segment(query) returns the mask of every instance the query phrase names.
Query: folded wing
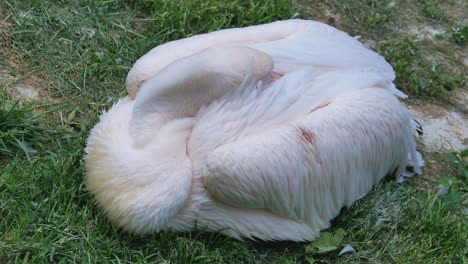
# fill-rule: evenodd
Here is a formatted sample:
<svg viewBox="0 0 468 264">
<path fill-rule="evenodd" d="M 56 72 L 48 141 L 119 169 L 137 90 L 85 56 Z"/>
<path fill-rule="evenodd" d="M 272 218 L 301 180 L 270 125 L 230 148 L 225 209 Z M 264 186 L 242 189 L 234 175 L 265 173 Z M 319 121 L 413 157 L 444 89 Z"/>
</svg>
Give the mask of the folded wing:
<svg viewBox="0 0 468 264">
<path fill-rule="evenodd" d="M 368 88 L 355 91 L 339 96 L 303 117 L 297 118 L 276 128 L 256 133 L 217 147 L 205 158 L 202 167 L 205 185 L 211 195 L 221 202 L 234 207 L 270 209 L 272 213 L 306 222 L 314 229 L 319 229 L 328 225 L 328 221 L 338 214 L 342 206 L 349 206 L 368 192 L 373 185 L 389 174 L 400 173 L 406 166 L 408 154 L 415 144 L 411 128 L 411 115 L 391 93 L 374 88 Z"/>
</svg>

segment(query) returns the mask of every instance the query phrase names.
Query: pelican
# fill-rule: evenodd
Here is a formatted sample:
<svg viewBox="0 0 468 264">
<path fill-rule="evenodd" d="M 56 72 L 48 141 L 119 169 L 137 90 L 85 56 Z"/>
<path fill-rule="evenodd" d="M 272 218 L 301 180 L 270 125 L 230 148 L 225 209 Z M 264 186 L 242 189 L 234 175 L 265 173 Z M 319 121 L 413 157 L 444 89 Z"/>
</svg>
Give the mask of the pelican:
<svg viewBox="0 0 468 264">
<path fill-rule="evenodd" d="M 85 151 L 86 173 L 85 180 L 87 188 L 112 222 L 130 233 L 145 234 L 166 230 L 187 231 L 199 228 L 224 234 L 239 239 L 309 241 L 317 238 L 321 230 L 327 228 L 343 207 L 348 207 L 364 196 L 386 175 L 400 175 L 411 165 L 415 174 L 421 174 L 422 161 L 417 153 L 414 132 L 416 125 L 412 115 L 396 97 L 407 97 L 392 84 L 396 75 L 385 59 L 345 33 L 325 24 L 306 20 L 286 20 L 255 26 L 222 30 L 166 43 L 155 48 L 139 59 L 128 73 L 126 84 L 128 95 L 102 114 L 98 123 L 91 131 Z"/>
</svg>

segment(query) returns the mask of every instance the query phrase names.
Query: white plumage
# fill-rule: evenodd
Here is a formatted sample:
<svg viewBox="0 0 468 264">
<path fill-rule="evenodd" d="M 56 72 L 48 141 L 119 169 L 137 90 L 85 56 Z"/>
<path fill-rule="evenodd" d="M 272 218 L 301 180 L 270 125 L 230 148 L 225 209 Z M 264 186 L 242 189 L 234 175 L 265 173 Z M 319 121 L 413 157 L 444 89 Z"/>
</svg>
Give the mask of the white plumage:
<svg viewBox="0 0 468 264">
<path fill-rule="evenodd" d="M 91 132 L 86 149 L 87 187 L 114 223 L 131 232 L 146 233 L 169 229 L 188 230 L 201 227 L 237 238 L 254 238 L 264 240 L 314 240 L 344 206 L 348 206 L 366 194 L 387 174 L 402 174 L 410 156 L 415 173 L 421 174 L 422 161 L 417 156 L 411 114 L 394 96 L 406 96 L 393 86 L 394 74 L 392 68 L 383 58 L 343 32 L 321 23 L 302 20 L 288 20 L 253 27 L 224 30 L 167 43 L 155 48 L 137 61 L 127 77 L 127 88 L 130 96 L 121 100 L 110 109 Z"/>
</svg>

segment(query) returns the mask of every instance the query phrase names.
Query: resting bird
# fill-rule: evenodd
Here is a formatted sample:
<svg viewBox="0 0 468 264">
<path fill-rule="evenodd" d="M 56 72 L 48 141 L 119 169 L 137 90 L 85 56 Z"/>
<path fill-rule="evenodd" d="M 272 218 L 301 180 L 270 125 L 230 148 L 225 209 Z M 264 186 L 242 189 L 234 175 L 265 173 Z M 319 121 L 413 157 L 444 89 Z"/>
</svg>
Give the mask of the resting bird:
<svg viewBox="0 0 468 264">
<path fill-rule="evenodd" d="M 392 84 L 395 77 L 391 66 L 381 57 L 347 34 L 325 24 L 303 20 L 287 20 L 252 27 L 223 30 L 170 42 L 155 48 L 138 60 L 127 76 L 128 97 L 122 99 L 100 117 L 100 121 L 91 131 L 86 148 L 86 186 L 113 223 L 129 231 L 142 234 L 170 229 L 184 231 L 202 228 L 240 239 L 308 241 L 316 238 L 321 230 L 327 228 L 343 207 L 348 207 L 365 195 L 386 175 L 401 175 L 409 164 L 420 175 L 422 162 L 418 157 L 413 131 L 416 125 L 410 112 L 398 101 L 397 96 L 406 97 Z"/>
</svg>

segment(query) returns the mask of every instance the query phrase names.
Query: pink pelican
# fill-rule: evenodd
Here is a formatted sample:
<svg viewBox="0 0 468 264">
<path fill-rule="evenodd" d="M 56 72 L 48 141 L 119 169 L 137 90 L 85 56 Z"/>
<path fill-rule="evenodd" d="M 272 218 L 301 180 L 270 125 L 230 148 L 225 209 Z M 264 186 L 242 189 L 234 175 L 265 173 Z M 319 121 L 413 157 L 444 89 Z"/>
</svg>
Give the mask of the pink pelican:
<svg viewBox="0 0 468 264">
<path fill-rule="evenodd" d="M 348 207 L 364 196 L 386 175 L 401 175 L 410 164 L 416 174 L 421 174 L 422 161 L 418 155 L 414 135 L 416 124 L 411 114 L 396 98 L 406 96 L 393 85 L 394 70 L 385 59 L 345 33 L 322 23 L 303 20 L 287 20 L 256 26 L 223 30 L 170 42 L 155 48 L 138 60 L 127 76 L 128 97 L 122 99 L 100 117 L 100 121 L 91 131 L 86 148 L 86 186 L 112 222 L 126 230 L 137 233 L 150 233 L 168 229 L 186 231 L 201 227 L 239 239 L 308 241 L 316 238 L 321 230 L 327 228 L 343 207 Z"/>
</svg>

